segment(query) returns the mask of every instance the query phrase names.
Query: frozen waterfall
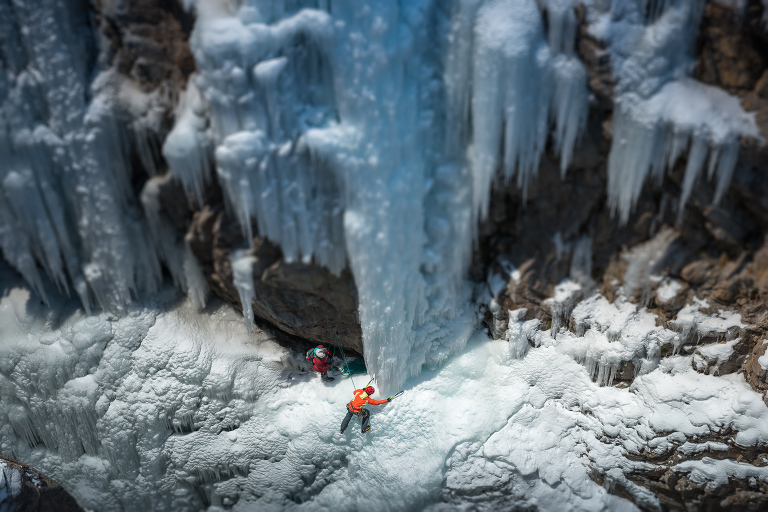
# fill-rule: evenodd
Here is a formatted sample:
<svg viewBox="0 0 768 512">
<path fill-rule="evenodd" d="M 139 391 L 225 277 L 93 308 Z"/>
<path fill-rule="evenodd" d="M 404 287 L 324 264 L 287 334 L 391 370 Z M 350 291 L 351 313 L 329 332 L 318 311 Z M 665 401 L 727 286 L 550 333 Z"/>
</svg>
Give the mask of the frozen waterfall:
<svg viewBox="0 0 768 512">
<path fill-rule="evenodd" d="M 287 261 L 312 259 L 338 273 L 349 263 L 357 283 L 366 359 L 380 383 L 395 388 L 425 365 L 434 365 L 464 346 L 473 324 L 464 275 L 469 263 L 478 215 L 485 216 L 492 178 L 499 166 L 523 188 L 533 178 L 552 127 L 565 170 L 587 116 L 586 70 L 573 53 L 576 20 L 571 2 L 549 2 L 545 10 L 566 36 L 546 38 L 542 10 L 530 0 L 462 1 L 450 5 L 426 0 L 401 5 L 343 1 L 302 9 L 279 8 L 264 2 L 243 2 L 236 10 L 223 9 L 220 3 L 201 0 L 195 4 L 200 17 L 191 40 L 199 73 L 192 86 L 208 108 L 217 175 L 248 239 L 252 236 L 250 219 L 255 217 L 260 234 L 280 244 Z M 173 155 L 172 168 L 190 192 L 198 190 L 207 170 L 199 162 L 201 117 L 184 112 L 167 141 L 164 153 Z"/>
<path fill-rule="evenodd" d="M 717 184 L 714 202 L 725 194 L 736 163 L 740 136 L 759 137 L 753 120 L 732 96 L 689 78 L 690 49 L 702 4 L 685 0 L 615 0 L 608 2 L 569 0 L 476 0 L 385 2 L 351 0 L 243 1 L 200 0 L 183 2 L 198 16 L 191 40 L 197 71 L 177 107 L 175 126 L 161 147 L 155 138 L 159 96 L 145 93 L 111 68 L 78 0 L 45 0 L 34 7 L 18 0 L 0 0 L 2 32 L 14 35 L 0 41 L 6 65 L 0 72 L 0 156 L 5 163 L 0 171 L 0 247 L 5 258 L 43 295 L 39 266 L 65 290 L 74 289 L 85 306 L 117 311 L 138 295 L 158 289 L 164 263 L 179 286 L 204 301 L 204 283 L 182 240 L 172 240 L 157 214 L 157 182 L 150 180 L 139 200 L 131 185 L 132 160 L 153 174 L 161 154 L 188 193 L 200 202 L 206 186 L 215 176 L 241 226 L 244 241 L 253 238 L 252 219 L 260 234 L 279 244 L 287 261 L 315 262 L 338 274 L 349 265 L 356 281 L 366 360 L 381 383 L 390 388 L 463 348 L 475 324 L 465 274 L 471 258 L 477 223 L 487 214 L 490 191 L 497 175 L 525 190 L 535 178 L 542 154 L 550 141 L 565 174 L 586 121 L 590 98 L 586 69 L 575 50 L 577 4 L 585 6 L 584 28 L 607 47 L 616 84 L 612 147 L 608 167 L 609 205 L 625 223 L 646 181 L 659 179 L 681 156 L 687 158 L 680 213 L 704 167 Z"/>
</svg>

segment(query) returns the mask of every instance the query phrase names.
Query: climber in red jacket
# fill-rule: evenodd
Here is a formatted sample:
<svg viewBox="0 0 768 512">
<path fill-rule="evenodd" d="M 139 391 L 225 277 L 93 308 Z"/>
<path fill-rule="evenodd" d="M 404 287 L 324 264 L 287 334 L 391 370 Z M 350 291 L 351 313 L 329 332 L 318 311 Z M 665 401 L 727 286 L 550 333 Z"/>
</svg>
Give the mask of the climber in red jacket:
<svg viewBox="0 0 768 512">
<path fill-rule="evenodd" d="M 368 404 L 377 405 L 384 405 L 392 399 L 380 400 L 376 400 L 370 397 L 376 390 L 371 386 L 367 386 L 365 389 L 359 389 L 354 391 L 354 398 L 347 404 L 347 414 L 342 422 L 340 431 L 343 435 L 353 415 L 355 415 L 362 419 L 361 429 L 361 433 L 365 433 L 370 429 L 369 422 L 370 412 L 364 406 Z"/>
<path fill-rule="evenodd" d="M 313 365 L 313 369 L 321 374 L 322 381 L 327 382 L 333 381 L 335 379 L 327 375 L 331 365 L 331 359 L 328 354 L 328 352 L 323 345 L 320 345 L 315 348 L 311 349 L 307 352 L 307 360 Z"/>
</svg>

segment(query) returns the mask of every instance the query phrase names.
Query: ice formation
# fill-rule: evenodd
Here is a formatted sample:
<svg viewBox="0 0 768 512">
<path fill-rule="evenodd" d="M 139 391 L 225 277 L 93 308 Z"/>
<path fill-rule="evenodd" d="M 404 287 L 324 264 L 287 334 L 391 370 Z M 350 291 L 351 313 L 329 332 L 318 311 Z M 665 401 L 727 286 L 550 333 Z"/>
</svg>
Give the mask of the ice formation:
<svg viewBox="0 0 768 512">
<path fill-rule="evenodd" d="M 485 216 L 492 177 L 500 166 L 523 187 L 533 178 L 551 129 L 564 173 L 587 116 L 586 70 L 573 52 L 576 22 L 572 1 L 556 0 L 541 4 L 554 30 L 545 34 L 542 9 L 532 0 L 458 1 L 451 5 L 425 0 L 402 6 L 339 1 L 308 7 L 245 2 L 228 11 L 217 2 L 201 0 L 194 4 L 199 16 L 191 41 L 199 73 L 185 96 L 176 125 L 162 150 L 187 189 L 197 195 L 208 171 L 201 163 L 201 147 L 213 140 L 217 176 L 224 189 L 226 201 L 236 213 L 246 239 L 252 238 L 251 219 L 255 219 L 259 233 L 279 244 L 287 261 L 314 261 L 337 273 L 349 264 L 357 283 L 366 359 L 381 381 L 392 387 L 460 348 L 469 335 L 468 288 L 464 282 L 478 216 Z"/>
<path fill-rule="evenodd" d="M 254 257 L 250 255 L 248 249 L 242 249 L 231 252 L 230 261 L 232 266 L 234 283 L 237 288 L 248 332 L 254 332 L 254 317 L 252 303 L 255 296 L 253 277 L 253 266 L 256 261 Z"/>
<path fill-rule="evenodd" d="M 214 173 L 247 241 L 257 232 L 280 245 L 286 261 L 316 262 L 337 273 L 349 265 L 356 281 L 366 360 L 385 386 L 392 387 L 461 349 L 471 331 L 470 290 L 464 279 L 471 257 L 477 222 L 487 214 L 490 189 L 497 173 L 525 190 L 538 171 L 540 157 L 550 139 L 565 174 L 585 123 L 589 102 L 587 71 L 574 50 L 577 0 L 420 0 L 399 4 L 347 0 L 223 2 L 219 0 L 185 1 L 198 17 L 190 40 L 197 69 L 178 105 L 175 126 L 162 145 L 162 155 L 189 195 L 201 203 Z M 0 246 L 5 257 L 42 293 L 38 264 L 64 289 L 74 289 L 85 306 L 118 311 L 135 298 L 158 289 L 164 263 L 179 286 L 203 305 L 206 289 L 185 242 L 172 236 L 158 214 L 161 179 L 149 179 L 139 201 L 131 186 L 131 159 L 153 174 L 160 151 L 153 136 L 159 123 L 158 94 L 145 95 L 130 80 L 104 67 L 95 36 L 77 1 L 47 0 L 33 7 L 17 1 L 3 0 L 0 6 L 7 64 L 1 75 L 0 156 L 6 164 L 0 172 Z M 733 97 L 686 77 L 700 3 L 681 0 L 587 2 L 588 30 L 606 44 L 617 83 L 608 189 L 610 207 L 626 222 L 645 181 L 659 178 L 680 157 L 688 155 L 680 213 L 703 169 L 718 183 L 714 201 L 720 200 L 729 183 L 737 157 L 739 135 L 758 136 L 754 123 Z"/>
<path fill-rule="evenodd" d="M 8 506 L 12 503 L 11 499 L 21 493 L 22 487 L 22 476 L 21 472 L 10 468 L 2 461 L 0 461 L 0 506 Z"/>
<path fill-rule="evenodd" d="M 679 209 L 679 219 L 683 216 L 685 204 L 706 163 L 708 178 L 717 180 L 714 202 L 718 202 L 727 190 L 737 161 L 740 136 L 760 138 L 753 116 L 744 112 L 738 99 L 717 88 L 696 81 L 688 76 L 693 61 L 692 52 L 703 3 L 698 1 L 678 0 L 650 1 L 624 0 L 602 4 L 595 3 L 589 12 L 591 33 L 607 44 L 616 83 L 616 94 L 613 116 L 613 138 L 608 165 L 608 186 L 609 204 L 623 223 L 627 221 L 646 181 L 660 182 L 664 175 L 684 154 L 687 160 Z"/>
<path fill-rule="evenodd" d="M 353 424 L 344 436 L 337 432 L 353 387 L 348 378 L 325 384 L 307 368 L 302 355 L 275 343 L 266 332 L 248 333 L 238 312 L 220 303 L 203 313 L 178 300 L 178 293 L 168 288 L 150 302 L 132 305 L 124 316 L 85 315 L 75 302 L 48 288 L 52 308 L 42 305 L 19 280 L 3 270 L 4 295 L 0 300 L 4 339 L 0 347 L 0 451 L 29 464 L 61 483 L 84 507 L 102 510 L 252 510 L 256 509 L 377 510 L 540 507 L 555 510 L 638 510 L 632 503 L 606 490 L 619 484 L 646 510 L 659 506 L 652 493 L 630 482 L 628 474 L 648 468 L 637 456 L 646 452 L 658 457 L 729 449 L 725 444 L 698 439 L 715 431 L 732 433 L 727 443 L 745 448 L 768 444 L 768 407 L 739 374 L 718 377 L 694 372 L 690 356 L 673 356 L 652 369 L 645 366 L 629 388 L 601 387 L 574 355 L 574 346 L 595 341 L 598 330 L 612 337 L 617 347 L 665 337 L 647 313 L 597 300 L 574 311 L 574 321 L 589 326 L 582 337 L 569 333 L 569 343 L 548 341 L 517 356 L 508 342 L 475 336 L 463 354 L 451 356 L 440 370 L 429 370 L 406 382 L 404 395 L 372 414 L 372 433 L 363 438 Z M 669 467 L 703 485 L 715 487 L 733 477 L 768 481 L 765 469 L 734 460 L 705 458 L 681 462 L 673 457 Z M 601 475 L 606 487 L 595 484 L 594 475 Z"/>
<path fill-rule="evenodd" d="M 213 1 L 199 0 L 193 47 L 199 72 L 195 85 L 208 109 L 218 177 L 248 239 L 252 236 L 251 218 L 256 220 L 260 234 L 280 244 L 288 261 L 312 259 L 338 273 L 348 262 L 358 287 L 359 309 L 367 361 L 377 376 L 394 386 L 426 364 L 435 364 L 462 345 L 446 333 L 468 317 L 464 307 L 467 295 L 463 280 L 478 219 L 487 215 L 490 188 L 497 171 L 525 190 L 538 170 L 540 158 L 550 136 L 565 173 L 585 122 L 588 105 L 587 72 L 574 50 L 577 21 L 572 0 L 457 0 L 448 5 L 425 0 L 398 7 L 339 1 L 306 8 L 247 1 L 229 12 Z M 685 77 L 700 9 L 697 3 L 624 1 L 588 5 L 590 30 L 608 45 L 617 85 L 608 189 L 610 206 L 625 223 L 647 178 L 659 179 L 685 152 L 688 156 L 680 213 L 704 165 L 718 181 L 715 203 L 727 189 L 737 158 L 739 135 L 758 136 L 754 122 L 733 97 Z M 200 187 L 207 169 L 199 164 L 201 118 L 184 113 L 170 138 L 175 162 L 172 167 L 192 191 Z"/>
<path fill-rule="evenodd" d="M 145 94 L 121 75 L 98 64 L 97 42 L 86 9 L 76 1 L 46 0 L 35 4 L 5 0 L 0 3 L 0 31 L 8 36 L 1 40 L 4 66 L 0 74 L 0 161 L 0 247 L 4 256 L 45 299 L 38 263 L 61 289 L 75 291 L 88 311 L 94 303 L 104 310 L 119 310 L 141 294 L 157 291 L 162 278 L 160 261 L 168 253 L 154 249 L 147 220 L 131 186 L 131 156 L 135 156 L 149 173 L 154 173 L 157 148 L 151 133 L 160 120 L 156 106 L 159 96 Z M 172 271 L 177 268 L 174 260 L 164 261 Z"/>
</svg>

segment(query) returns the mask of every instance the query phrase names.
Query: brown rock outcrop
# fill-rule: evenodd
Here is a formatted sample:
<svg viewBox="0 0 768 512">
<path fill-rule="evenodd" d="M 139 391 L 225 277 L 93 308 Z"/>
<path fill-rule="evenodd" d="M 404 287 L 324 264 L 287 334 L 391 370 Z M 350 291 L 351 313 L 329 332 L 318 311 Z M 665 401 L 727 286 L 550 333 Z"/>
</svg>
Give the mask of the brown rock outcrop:
<svg viewBox="0 0 768 512">
<path fill-rule="evenodd" d="M 357 290 L 350 270 L 346 269 L 337 277 L 327 269 L 314 264 L 288 263 L 284 260 L 281 250 L 268 240 L 257 236 L 252 240 L 251 253 L 255 258 L 253 269 L 255 298 L 252 305 L 255 316 L 289 334 L 314 343 L 334 344 L 361 354 L 363 350 L 361 329 L 357 317 Z M 234 283 L 230 257 L 232 250 L 243 244 L 242 232 L 235 219 L 227 215 L 221 207 L 207 206 L 194 214 L 187 236 L 190 246 L 200 262 L 211 290 L 240 309 L 240 299 Z"/>
<path fill-rule="evenodd" d="M 95 0 L 94 5 L 100 25 L 100 33 L 107 42 L 111 55 L 104 56 L 120 74 L 132 78 L 146 94 L 162 87 L 167 93 L 174 107 L 178 92 L 183 90 L 188 76 L 196 69 L 188 40 L 194 21 L 193 15 L 185 10 L 179 0 Z"/>
</svg>

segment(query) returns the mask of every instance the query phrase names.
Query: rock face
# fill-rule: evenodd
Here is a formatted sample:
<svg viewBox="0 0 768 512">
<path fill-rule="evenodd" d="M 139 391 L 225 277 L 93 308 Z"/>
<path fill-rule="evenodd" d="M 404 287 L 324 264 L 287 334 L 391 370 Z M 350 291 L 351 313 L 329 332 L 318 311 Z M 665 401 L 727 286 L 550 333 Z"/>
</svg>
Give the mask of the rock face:
<svg viewBox="0 0 768 512">
<path fill-rule="evenodd" d="M 357 319 L 357 291 L 350 271 L 346 268 L 339 277 L 317 264 L 285 263 L 281 249 L 262 237 L 254 237 L 250 252 L 255 258 L 253 269 L 255 297 L 252 306 L 255 316 L 289 334 L 315 343 L 333 344 L 358 353 L 363 353 L 361 328 Z M 187 237 L 193 252 L 200 262 L 210 288 L 215 294 L 240 308 L 238 292 L 234 284 L 230 255 L 233 249 L 243 244 L 241 229 L 235 220 L 220 205 L 216 207 L 207 206 L 195 213 Z"/>
<path fill-rule="evenodd" d="M 177 94 L 183 89 L 189 76 L 195 69 L 194 61 L 187 41 L 195 19 L 177 0 L 95 0 L 94 5 L 100 25 L 100 33 L 107 43 L 109 54 L 102 57 L 109 60 L 119 73 L 134 80 L 146 94 L 162 87 L 174 107 Z"/>
<path fill-rule="evenodd" d="M 27 465 L 0 455 L 0 510 L 7 512 L 84 512 L 73 497 L 58 483 Z"/>
</svg>

